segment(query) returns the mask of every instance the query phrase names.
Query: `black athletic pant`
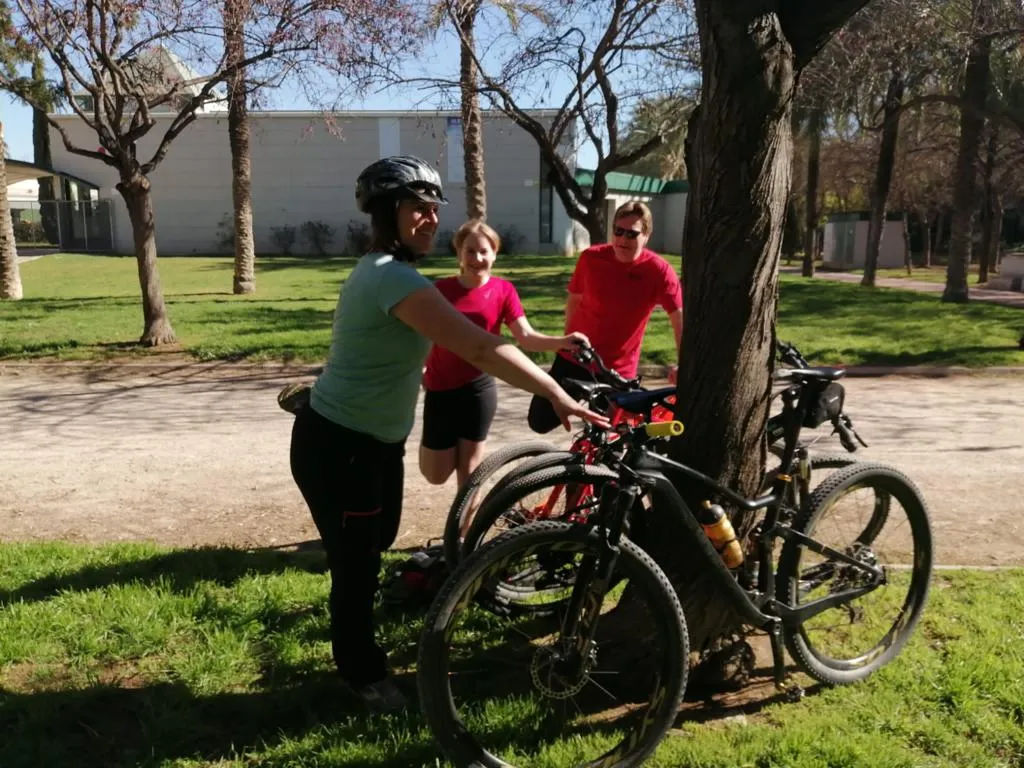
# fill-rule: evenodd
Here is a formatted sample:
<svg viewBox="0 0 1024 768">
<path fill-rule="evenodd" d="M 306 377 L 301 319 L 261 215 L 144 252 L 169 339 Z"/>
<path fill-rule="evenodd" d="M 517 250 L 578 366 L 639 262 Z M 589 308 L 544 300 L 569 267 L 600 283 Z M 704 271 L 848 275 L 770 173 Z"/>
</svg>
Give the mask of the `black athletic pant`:
<svg viewBox="0 0 1024 768">
<path fill-rule="evenodd" d="M 541 434 L 545 434 L 562 424 L 549 399 L 535 394 L 530 403 L 528 414 L 528 424 L 533 431 Z M 561 385 L 562 381 L 567 378 L 572 378 L 587 381 L 595 381 L 594 376 L 589 370 L 557 354 L 549 372 L 552 378 Z"/>
<path fill-rule="evenodd" d="M 293 427 L 290 458 L 292 474 L 308 505 L 324 545 L 331 577 L 329 605 L 333 657 L 341 676 L 356 687 L 382 679 L 388 672 L 386 654 L 375 641 L 373 604 L 378 582 L 382 551 L 391 546 L 397 534 L 402 504 L 404 443 L 384 443 L 366 434 L 347 429 L 325 418 L 307 406 L 298 413 Z"/>
</svg>

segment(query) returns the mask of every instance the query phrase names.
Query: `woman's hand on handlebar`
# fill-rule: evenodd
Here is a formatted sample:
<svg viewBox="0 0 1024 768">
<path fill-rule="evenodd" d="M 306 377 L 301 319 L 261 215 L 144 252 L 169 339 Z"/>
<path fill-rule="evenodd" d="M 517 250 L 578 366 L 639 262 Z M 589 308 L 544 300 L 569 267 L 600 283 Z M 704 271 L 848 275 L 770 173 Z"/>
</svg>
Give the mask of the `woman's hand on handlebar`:
<svg viewBox="0 0 1024 768">
<path fill-rule="evenodd" d="M 563 343 L 561 349 L 571 352 L 581 347 L 590 347 L 590 342 L 588 337 L 584 334 L 578 331 L 574 331 L 566 335 L 562 340 Z"/>
<path fill-rule="evenodd" d="M 560 391 L 557 395 L 550 398 L 554 410 L 566 431 L 572 431 L 570 417 L 576 417 L 603 428 L 611 427 L 610 421 L 606 416 L 593 411 L 569 397 L 564 391 Z"/>
</svg>

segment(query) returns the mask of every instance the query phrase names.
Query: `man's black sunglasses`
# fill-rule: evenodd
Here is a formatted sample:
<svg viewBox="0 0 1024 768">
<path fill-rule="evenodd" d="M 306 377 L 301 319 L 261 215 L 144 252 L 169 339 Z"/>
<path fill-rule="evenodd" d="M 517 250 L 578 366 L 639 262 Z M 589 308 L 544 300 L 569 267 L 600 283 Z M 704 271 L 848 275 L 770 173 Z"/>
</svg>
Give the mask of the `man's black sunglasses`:
<svg viewBox="0 0 1024 768">
<path fill-rule="evenodd" d="M 639 235 L 644 234 L 640 231 L 618 227 L 614 227 L 613 230 L 614 235 L 618 237 L 624 236 L 632 240 L 636 239 Z"/>
</svg>

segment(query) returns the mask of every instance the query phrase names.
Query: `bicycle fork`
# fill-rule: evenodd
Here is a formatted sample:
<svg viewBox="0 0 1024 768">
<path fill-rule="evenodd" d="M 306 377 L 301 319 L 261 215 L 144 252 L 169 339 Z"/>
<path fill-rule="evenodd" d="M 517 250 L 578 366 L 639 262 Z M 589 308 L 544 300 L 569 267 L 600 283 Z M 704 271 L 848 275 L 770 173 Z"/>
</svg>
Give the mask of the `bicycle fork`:
<svg viewBox="0 0 1024 768">
<path fill-rule="evenodd" d="M 615 483 L 608 483 L 603 489 L 598 511 L 601 524 L 597 529 L 604 533 L 601 549 L 597 554 L 584 557 L 577 575 L 561 634 L 567 656 L 564 660 L 570 664 L 577 675 L 584 675 L 594 660 L 594 637 L 606 593 L 610 587 L 619 552 L 619 541 L 627 516 L 640 493 L 637 487 L 622 487 Z"/>
</svg>

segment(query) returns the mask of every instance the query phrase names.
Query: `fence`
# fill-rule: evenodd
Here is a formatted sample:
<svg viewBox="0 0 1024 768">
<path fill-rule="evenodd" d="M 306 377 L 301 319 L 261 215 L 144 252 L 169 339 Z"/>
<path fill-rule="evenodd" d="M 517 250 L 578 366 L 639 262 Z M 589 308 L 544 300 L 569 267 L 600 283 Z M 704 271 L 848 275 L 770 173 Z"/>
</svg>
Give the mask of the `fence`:
<svg viewBox="0 0 1024 768">
<path fill-rule="evenodd" d="M 66 251 L 113 251 L 113 234 L 111 205 L 109 200 L 83 201 L 55 200 L 42 202 L 30 201 L 11 201 L 10 206 L 16 244 L 20 247 L 54 247 Z"/>
</svg>

